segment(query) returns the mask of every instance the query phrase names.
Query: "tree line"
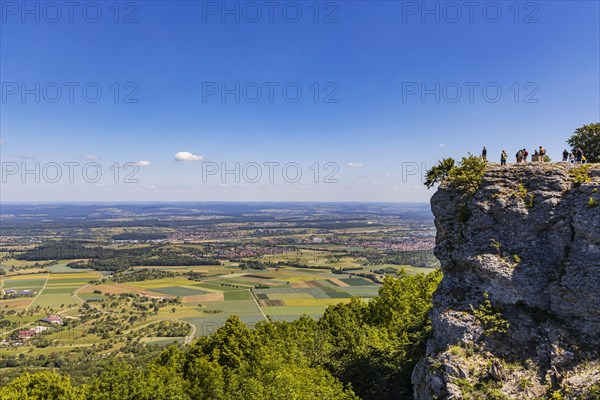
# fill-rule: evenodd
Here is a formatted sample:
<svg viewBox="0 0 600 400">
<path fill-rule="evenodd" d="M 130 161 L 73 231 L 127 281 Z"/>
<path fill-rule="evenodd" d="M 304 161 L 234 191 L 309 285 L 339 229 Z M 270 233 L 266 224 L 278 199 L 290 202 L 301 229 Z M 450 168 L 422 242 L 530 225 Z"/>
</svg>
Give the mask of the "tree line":
<svg viewBox="0 0 600 400">
<path fill-rule="evenodd" d="M 54 241 L 41 245 L 17 255 L 15 259 L 30 261 L 57 260 L 78 260 L 67 264 L 73 268 L 86 268 L 107 271 L 123 271 L 136 266 L 194 266 L 221 265 L 220 261 L 210 257 L 206 257 L 204 253 L 194 249 L 176 249 L 168 246 L 160 245 L 141 247 L 112 249 L 99 246 L 87 246 L 85 242 L 71 241 Z"/>
</svg>

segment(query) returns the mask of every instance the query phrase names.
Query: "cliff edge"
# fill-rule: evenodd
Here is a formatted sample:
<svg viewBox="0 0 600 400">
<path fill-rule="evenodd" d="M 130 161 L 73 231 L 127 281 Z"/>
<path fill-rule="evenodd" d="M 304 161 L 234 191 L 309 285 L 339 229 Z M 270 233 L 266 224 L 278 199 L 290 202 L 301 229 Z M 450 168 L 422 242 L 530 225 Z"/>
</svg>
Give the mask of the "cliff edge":
<svg viewBox="0 0 600 400">
<path fill-rule="evenodd" d="M 412 376 L 415 399 L 541 399 L 599 399 L 600 393 L 600 164 L 579 167 L 564 163 L 533 163 L 525 165 L 488 165 L 479 189 L 473 194 L 467 194 L 447 182 L 441 185 L 431 200 L 437 231 L 435 252 L 445 276 L 435 295 L 432 313 L 432 336 L 428 343 L 426 357 L 417 364 Z"/>
</svg>

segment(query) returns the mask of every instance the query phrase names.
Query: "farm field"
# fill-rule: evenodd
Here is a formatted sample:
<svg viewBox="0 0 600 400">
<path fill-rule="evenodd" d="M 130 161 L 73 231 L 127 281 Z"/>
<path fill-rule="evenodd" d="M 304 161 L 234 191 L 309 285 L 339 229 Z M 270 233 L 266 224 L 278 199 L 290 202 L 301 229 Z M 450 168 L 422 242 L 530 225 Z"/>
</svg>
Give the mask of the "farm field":
<svg viewBox="0 0 600 400">
<path fill-rule="evenodd" d="M 66 267 L 64 263 L 45 268 L 50 272 L 39 274 L 15 275 L 6 277 L 3 281 L 2 289 L 5 294 L 6 289 L 11 289 L 19 291 L 24 290 L 30 290 L 34 293 L 34 297 L 20 297 L 13 299 L 6 299 L 2 301 L 1 309 L 13 306 L 19 308 L 27 302 L 26 307 L 63 307 L 79 304 L 73 295 L 75 291 L 86 285 L 91 281 L 98 278 L 100 274 L 94 271 L 84 270 L 78 270 Z"/>
</svg>

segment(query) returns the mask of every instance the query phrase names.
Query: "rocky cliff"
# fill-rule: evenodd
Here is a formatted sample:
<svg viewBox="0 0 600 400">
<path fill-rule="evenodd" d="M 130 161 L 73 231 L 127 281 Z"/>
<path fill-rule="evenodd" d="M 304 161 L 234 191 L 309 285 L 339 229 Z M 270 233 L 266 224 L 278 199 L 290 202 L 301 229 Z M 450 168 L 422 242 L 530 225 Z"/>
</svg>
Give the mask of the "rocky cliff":
<svg viewBox="0 0 600 400">
<path fill-rule="evenodd" d="M 462 192 L 449 183 L 443 183 L 433 197 L 431 203 L 437 229 L 436 251 L 445 277 L 434 297 L 432 316 L 433 334 L 428 343 L 427 355 L 412 372 L 416 399 L 454 398 L 475 399 L 596 399 L 600 397 L 600 165 L 596 164 L 584 169 L 565 164 L 536 164 L 504 166 L 489 165 L 479 188 L 473 196 Z"/>
</svg>

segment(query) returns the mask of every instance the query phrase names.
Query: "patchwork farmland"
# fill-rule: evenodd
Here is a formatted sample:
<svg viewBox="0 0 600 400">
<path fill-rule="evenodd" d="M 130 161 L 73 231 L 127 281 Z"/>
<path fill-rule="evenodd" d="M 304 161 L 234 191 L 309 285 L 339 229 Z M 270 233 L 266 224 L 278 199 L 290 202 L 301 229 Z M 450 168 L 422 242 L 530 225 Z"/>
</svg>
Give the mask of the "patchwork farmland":
<svg viewBox="0 0 600 400">
<path fill-rule="evenodd" d="M 203 267 L 202 272 L 210 277 L 197 280 L 189 279 L 183 267 L 157 267 L 156 270 L 175 272 L 174 276 L 157 279 L 118 283 L 97 271 L 67 267 L 64 261 L 45 268 L 43 273 L 23 274 L 10 274 L 3 276 L 1 289 L 3 296 L 0 309 L 7 312 L 6 325 L 0 333 L 4 339 L 24 329 L 35 327 L 40 319 L 56 313 L 69 323 L 43 333 L 45 339 L 53 341 L 53 348 L 58 351 L 84 346 L 96 346 L 115 338 L 113 334 L 96 332 L 95 319 L 90 319 L 87 315 L 102 316 L 107 323 L 126 313 L 133 315 L 140 310 L 159 304 L 154 313 L 143 312 L 123 329 L 108 326 L 107 331 L 122 336 L 138 335 L 143 343 L 163 344 L 175 341 L 183 342 L 195 337 L 210 334 L 223 325 L 230 316 L 236 315 L 250 327 L 260 321 L 291 321 L 305 315 L 318 319 L 330 305 L 349 301 L 354 295 L 367 300 L 377 295 L 379 285 L 366 278 L 333 273 L 329 270 L 291 267 L 245 272 L 234 266 Z M 169 337 L 153 336 L 144 331 L 147 326 L 161 321 L 175 321 L 185 327 L 186 335 Z M 44 354 L 47 350 L 42 347 L 32 347 L 33 354 Z M 7 294 L 24 292 L 31 294 L 11 296 Z M 0 351 L 11 353 L 14 349 L 5 349 Z M 128 304 L 122 298 L 132 298 Z M 153 268 L 135 268 L 139 271 Z"/>
<path fill-rule="evenodd" d="M 292 320 L 307 315 L 317 318 L 324 313 L 327 306 L 346 301 L 354 296 L 359 296 L 367 299 L 376 295 L 379 285 L 363 278 L 341 278 L 337 275 L 319 270 L 296 269 L 290 268 L 267 271 L 255 271 L 246 273 L 234 272 L 198 281 L 189 280 L 185 277 L 179 277 L 128 283 L 128 284 L 106 283 L 86 287 L 80 291 L 80 296 L 90 295 L 99 291 L 104 294 L 130 292 L 153 298 L 180 298 L 182 304 L 171 316 L 189 322 L 196 326 L 198 335 L 206 334 L 220 326 L 232 315 L 237 315 L 250 326 L 261 320 Z"/>
</svg>

